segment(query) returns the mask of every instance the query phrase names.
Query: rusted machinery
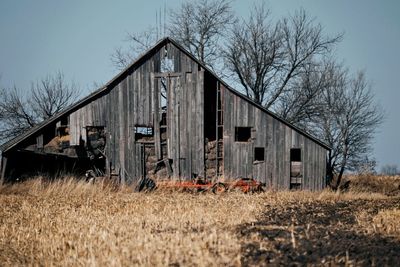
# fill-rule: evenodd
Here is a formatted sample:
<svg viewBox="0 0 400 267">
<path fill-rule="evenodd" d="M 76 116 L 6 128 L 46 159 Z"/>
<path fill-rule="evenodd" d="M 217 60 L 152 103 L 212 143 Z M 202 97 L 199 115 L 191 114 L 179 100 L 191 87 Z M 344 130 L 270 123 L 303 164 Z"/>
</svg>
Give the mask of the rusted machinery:
<svg viewBox="0 0 400 267">
<path fill-rule="evenodd" d="M 211 192 L 217 194 L 229 191 L 237 191 L 245 193 L 256 193 L 263 192 L 263 184 L 251 178 L 243 178 L 237 179 L 233 181 L 223 181 L 214 182 L 204 179 L 195 179 L 191 181 L 183 180 L 158 180 L 155 183 L 152 179 L 146 178 L 140 180 L 136 188 L 136 191 L 151 191 L 157 189 L 167 189 L 180 191 L 197 192 Z"/>
</svg>

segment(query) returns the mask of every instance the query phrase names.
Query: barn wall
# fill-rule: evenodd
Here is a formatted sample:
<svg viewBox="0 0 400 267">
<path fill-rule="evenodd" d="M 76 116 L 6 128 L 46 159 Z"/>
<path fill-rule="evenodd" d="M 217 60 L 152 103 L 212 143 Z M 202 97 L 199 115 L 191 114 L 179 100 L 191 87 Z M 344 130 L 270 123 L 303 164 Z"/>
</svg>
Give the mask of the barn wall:
<svg viewBox="0 0 400 267">
<path fill-rule="evenodd" d="M 197 64 L 173 45 L 167 44 L 151 55 L 140 66 L 124 77 L 107 93 L 72 113 L 69 118 L 70 124 L 71 145 L 77 145 L 86 139 L 85 126 L 105 126 L 107 133 L 106 153 L 108 161 L 114 168 L 114 172 L 119 173 L 126 182 L 139 178 L 142 174 L 141 165 L 141 151 L 139 145 L 135 143 L 134 134 L 134 126 L 140 126 L 155 127 L 154 120 L 159 120 L 159 101 L 158 96 L 160 89 L 160 62 L 166 52 L 173 63 L 173 74 L 169 78 L 170 90 L 168 94 L 168 141 L 168 157 L 172 159 L 173 165 L 173 176 L 182 176 L 190 179 L 191 174 L 204 175 L 204 118 L 203 114 L 204 108 L 203 86 L 204 72 Z"/>
<path fill-rule="evenodd" d="M 265 183 L 269 187 L 279 189 L 289 189 L 290 179 L 290 148 L 301 148 L 302 154 L 302 162 L 303 166 L 302 171 L 303 180 L 302 185 L 303 189 L 317 190 L 321 189 L 325 186 L 326 164 L 326 149 L 322 147 L 297 131 L 281 122 L 249 102 L 228 90 L 225 89 L 223 98 L 224 118 L 224 171 L 225 177 L 229 178 L 252 177 Z M 235 127 L 252 127 L 250 142 L 235 142 Z M 265 160 L 261 162 L 254 162 L 254 147 L 265 147 Z"/>
</svg>

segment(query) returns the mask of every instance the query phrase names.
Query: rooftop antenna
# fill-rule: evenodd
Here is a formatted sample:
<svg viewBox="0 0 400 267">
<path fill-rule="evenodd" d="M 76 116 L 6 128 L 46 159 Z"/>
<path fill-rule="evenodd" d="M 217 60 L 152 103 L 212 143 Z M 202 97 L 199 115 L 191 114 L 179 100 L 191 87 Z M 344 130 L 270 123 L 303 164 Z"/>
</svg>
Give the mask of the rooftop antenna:
<svg viewBox="0 0 400 267">
<path fill-rule="evenodd" d="M 166 7 L 166 0 L 164 0 L 164 37 L 166 37 L 166 12 L 167 14 Z"/>
<path fill-rule="evenodd" d="M 158 40 L 159 39 L 158 26 L 158 13 L 156 10 L 156 39 Z"/>
<path fill-rule="evenodd" d="M 162 14 L 162 7 L 161 7 L 157 10 L 156 11 L 156 36 L 157 40 L 162 39 L 160 38 L 166 37 L 166 17 L 167 9 L 166 0 L 164 0 L 164 9 L 163 13 L 165 14 Z M 164 16 L 162 19 L 162 15 Z"/>
<path fill-rule="evenodd" d="M 162 18 L 161 14 L 162 8 L 160 8 L 159 11 L 159 20 L 160 34 L 160 38 L 162 38 L 162 23 L 161 16 Z"/>
</svg>

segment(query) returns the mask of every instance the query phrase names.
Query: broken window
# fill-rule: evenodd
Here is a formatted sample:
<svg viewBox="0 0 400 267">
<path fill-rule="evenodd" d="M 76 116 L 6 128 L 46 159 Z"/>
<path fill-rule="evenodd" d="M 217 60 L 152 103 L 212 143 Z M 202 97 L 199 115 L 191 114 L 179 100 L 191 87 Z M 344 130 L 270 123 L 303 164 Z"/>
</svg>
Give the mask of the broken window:
<svg viewBox="0 0 400 267">
<path fill-rule="evenodd" d="M 254 150 L 254 161 L 256 162 L 260 162 L 265 160 L 265 151 L 264 147 L 255 147 Z"/>
<path fill-rule="evenodd" d="M 238 142 L 248 142 L 250 140 L 251 136 L 251 127 L 235 127 L 235 141 Z"/>
<path fill-rule="evenodd" d="M 152 140 L 154 135 L 152 127 L 142 126 L 136 126 L 134 127 L 135 139 L 136 141 L 141 140 L 141 141 Z"/>
</svg>

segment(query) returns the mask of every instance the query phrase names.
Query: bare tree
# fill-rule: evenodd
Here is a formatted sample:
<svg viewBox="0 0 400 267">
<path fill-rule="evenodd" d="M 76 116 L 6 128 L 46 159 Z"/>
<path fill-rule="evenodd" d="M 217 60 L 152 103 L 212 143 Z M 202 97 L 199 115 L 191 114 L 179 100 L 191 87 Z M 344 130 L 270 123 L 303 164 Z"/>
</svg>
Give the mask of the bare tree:
<svg viewBox="0 0 400 267">
<path fill-rule="evenodd" d="M 235 22 L 235 17 L 231 7 L 231 1 L 225 0 L 200 0 L 192 2 L 188 1 L 183 3 L 177 10 L 172 10 L 170 16 L 169 34 L 199 59 L 203 63 L 213 68 L 216 61 L 219 57 L 221 52 L 219 40 L 222 35 L 223 37 L 227 28 Z"/>
<path fill-rule="evenodd" d="M 320 114 L 320 107 L 315 100 L 321 95 L 329 80 L 329 76 L 332 70 L 333 64 L 329 61 L 325 61 L 318 64 L 314 63 L 306 65 L 303 70 L 287 89 L 285 93 L 281 95 L 279 102 L 275 104 L 275 110 L 284 118 L 289 122 L 298 126 L 304 129 L 308 129 L 308 124 L 311 119 Z"/>
<path fill-rule="evenodd" d="M 254 100 L 257 104 L 263 104 L 268 96 L 270 88 L 274 87 L 274 78 L 280 70 L 280 65 L 283 59 L 282 44 L 282 36 L 280 30 L 280 25 L 271 26 L 269 19 L 269 12 L 263 5 L 260 7 L 254 7 L 251 13 L 248 21 L 237 22 L 232 29 L 232 33 L 229 39 L 225 54 L 226 62 L 227 67 L 236 75 L 238 80 L 243 87 L 246 95 Z"/>
<path fill-rule="evenodd" d="M 127 33 L 127 37 L 124 41 L 129 44 L 127 49 L 124 50 L 123 48 L 119 47 L 115 49 L 111 56 L 111 61 L 116 68 L 121 70 L 125 68 L 134 61 L 137 56 L 150 48 L 157 40 L 157 33 L 155 27 L 148 27 L 147 29 L 141 32 L 135 33 Z"/>
<path fill-rule="evenodd" d="M 40 120 L 44 120 L 50 117 L 59 112 L 70 104 L 77 99 L 78 95 L 78 91 L 76 85 L 73 83 L 69 84 L 65 82 L 64 76 L 60 71 L 53 76 L 49 75 L 36 82 L 32 84 L 30 94 L 31 92 L 31 97 L 28 102 L 33 110 L 36 117 Z"/>
<path fill-rule="evenodd" d="M 221 49 L 220 44 L 220 39 L 224 34 L 227 28 L 235 21 L 235 17 L 231 7 L 231 1 L 227 0 L 199 0 L 195 1 L 185 1 L 181 6 L 174 10 L 170 10 L 168 25 L 164 25 L 169 35 L 173 38 L 194 55 L 203 63 L 213 69 L 219 57 Z M 125 41 L 130 44 L 128 49 L 116 48 L 111 57 L 112 63 L 119 69 L 123 69 L 128 65 L 142 52 L 146 50 L 156 42 L 158 38 L 158 30 L 152 26 L 147 29 L 138 33 L 128 33 Z"/>
<path fill-rule="evenodd" d="M 289 93 L 299 94 L 293 91 L 297 89 L 298 79 L 304 79 L 304 74 L 312 74 L 313 66 L 317 64 L 319 59 L 328 54 L 332 47 L 341 40 L 342 34 L 332 37 L 324 36 L 322 26 L 318 24 L 302 9 L 289 17 L 274 23 L 269 18 L 269 12 L 264 5 L 253 7 L 248 20 L 244 20 L 233 27 L 225 55 L 228 68 L 233 72 L 249 97 L 253 98 L 255 102 L 263 105 L 267 108 L 275 108 L 284 96 L 284 101 L 297 101 L 297 96 L 293 99 L 285 96 Z M 284 117 L 292 111 L 286 109 L 295 105 L 285 102 L 286 110 L 282 113 Z M 313 97 L 314 93 L 308 96 Z"/>
<path fill-rule="evenodd" d="M 1 143 L 5 141 L 23 133 L 23 132 L 37 124 L 38 120 L 34 116 L 27 99 L 23 97 L 21 91 L 14 87 L 14 88 L 7 90 L 2 88 L 0 92 L 0 122 L 1 128 L 0 133 L 0 137 Z"/>
<path fill-rule="evenodd" d="M 370 158 L 367 154 L 362 161 L 358 164 L 356 171 L 358 174 L 365 175 L 375 175 L 376 173 L 376 169 L 377 163 L 375 159 L 374 158 Z"/>
<path fill-rule="evenodd" d="M 314 117 L 313 131 L 331 147 L 332 149 L 328 155 L 327 165 L 329 176 L 337 175 L 336 181 L 332 186 L 335 190 L 339 186 L 345 170 L 356 170 L 359 165 L 364 161 L 365 157 L 371 153 L 371 142 L 378 126 L 382 123 L 384 117 L 382 109 L 374 102 L 374 96 L 363 72 L 359 72 L 353 77 L 350 76 L 349 71 L 340 66 L 336 65 L 331 70 L 330 75 L 326 77 L 328 84 L 321 95 L 317 99 L 320 109 L 319 115 Z"/>
<path fill-rule="evenodd" d="M 61 111 L 77 99 L 79 92 L 74 82 L 70 84 L 66 83 L 62 73 L 59 72 L 54 75 L 48 75 L 44 78 L 33 83 L 28 93 L 24 94 L 15 87 L 8 90 L 3 87 L 0 91 L 0 123 L 1 127 L 0 134 L 0 141 L 4 142 L 22 133 L 46 119 Z"/>
<path fill-rule="evenodd" d="M 395 164 L 387 164 L 383 166 L 382 166 L 381 170 L 381 174 L 386 175 L 392 176 L 397 175 L 400 173 L 398 169 L 398 166 Z"/>
</svg>

